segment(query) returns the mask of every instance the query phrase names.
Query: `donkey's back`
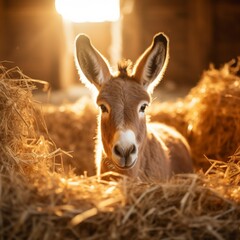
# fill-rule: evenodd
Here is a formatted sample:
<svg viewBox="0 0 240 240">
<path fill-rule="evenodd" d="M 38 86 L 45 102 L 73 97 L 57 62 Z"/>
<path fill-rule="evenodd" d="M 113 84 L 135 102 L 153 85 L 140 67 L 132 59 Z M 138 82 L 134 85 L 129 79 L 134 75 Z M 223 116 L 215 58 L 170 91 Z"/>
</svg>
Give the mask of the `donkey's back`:
<svg viewBox="0 0 240 240">
<path fill-rule="evenodd" d="M 145 152 L 144 157 L 149 160 L 143 161 L 147 164 L 141 168 L 145 176 L 150 176 L 156 179 L 160 179 L 165 180 L 170 178 L 174 174 L 185 173 L 193 171 L 193 166 L 191 156 L 190 148 L 185 138 L 178 132 L 173 128 L 161 123 L 148 123 L 148 135 L 147 139 L 148 143 L 148 147 Z"/>
</svg>

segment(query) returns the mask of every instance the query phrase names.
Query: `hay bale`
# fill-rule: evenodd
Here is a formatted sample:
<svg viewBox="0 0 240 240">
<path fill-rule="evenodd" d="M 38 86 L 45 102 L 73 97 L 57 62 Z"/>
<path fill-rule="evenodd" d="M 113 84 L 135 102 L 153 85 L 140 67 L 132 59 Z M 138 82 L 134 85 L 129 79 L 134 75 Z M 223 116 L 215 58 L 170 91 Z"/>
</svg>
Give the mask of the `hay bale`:
<svg viewBox="0 0 240 240">
<path fill-rule="evenodd" d="M 202 78 L 197 87 L 193 88 L 185 100 L 188 102 L 189 111 L 185 118 L 188 123 L 189 137 L 193 151 L 197 157 L 203 156 L 203 154 L 210 158 L 222 160 L 227 159 L 228 156 L 232 155 L 240 144 L 240 77 L 235 74 L 239 71 L 240 63 L 240 58 L 236 66 L 232 66 L 233 62 L 225 64 L 219 71 L 212 67 L 203 74 Z"/>
<path fill-rule="evenodd" d="M 209 70 L 205 71 L 196 87 L 192 88 L 188 95 L 183 99 L 178 100 L 176 103 L 166 103 L 153 108 L 152 120 L 162 121 L 175 127 L 187 138 L 191 147 L 196 165 L 202 167 L 206 170 L 209 166 L 206 156 L 213 159 L 226 160 L 228 156 L 232 155 L 240 144 L 240 78 L 238 74 L 240 70 L 240 57 L 237 62 L 233 61 L 225 64 L 222 68 L 218 70 L 211 66 Z"/>
<path fill-rule="evenodd" d="M 62 153 L 53 144 L 46 140 L 38 129 L 35 114 L 39 117 L 39 111 L 35 111 L 29 84 L 33 82 L 26 77 L 13 80 L 3 72 L 0 78 L 0 113 L 4 120 L 1 117 L 0 160 L 0 235 L 2 239 L 125 239 L 158 239 L 162 238 L 175 239 L 238 239 L 240 235 L 240 188 L 239 184 L 240 168 L 240 153 L 239 148 L 231 157 L 229 162 L 212 161 L 212 166 L 206 174 L 192 174 L 176 176 L 168 182 L 148 182 L 142 183 L 117 175 L 120 181 L 101 181 L 96 177 L 77 176 L 73 175 L 65 176 L 63 172 L 55 172 L 48 162 L 54 163 L 55 156 Z M 19 92 L 24 93 L 15 98 L 15 95 Z M 54 117 L 55 125 L 58 119 Z M 14 104 L 5 104 L 9 101 Z M 11 148 L 11 152 L 6 150 Z"/>
</svg>

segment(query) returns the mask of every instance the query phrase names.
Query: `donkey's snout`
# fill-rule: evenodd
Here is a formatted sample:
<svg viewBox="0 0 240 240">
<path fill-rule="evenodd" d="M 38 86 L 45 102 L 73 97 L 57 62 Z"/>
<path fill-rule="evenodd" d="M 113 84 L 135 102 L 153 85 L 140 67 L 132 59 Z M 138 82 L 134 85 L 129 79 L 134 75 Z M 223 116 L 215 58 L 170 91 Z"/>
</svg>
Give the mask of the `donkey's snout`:
<svg viewBox="0 0 240 240">
<path fill-rule="evenodd" d="M 113 152 L 115 156 L 115 162 L 119 167 L 124 168 L 128 168 L 133 166 L 135 162 L 136 158 L 136 155 L 137 149 L 135 144 L 133 144 L 126 148 L 124 148 L 118 144 L 116 144 L 113 148 Z"/>
<path fill-rule="evenodd" d="M 126 159 L 132 154 L 136 153 L 136 147 L 133 143 L 129 148 L 123 149 L 121 146 L 117 145 L 114 146 L 114 153 L 118 156 L 122 158 L 126 158 Z"/>
<path fill-rule="evenodd" d="M 112 150 L 112 158 L 114 162 L 118 167 L 123 168 L 130 168 L 134 166 L 136 162 L 137 158 L 137 147 L 135 135 L 131 130 L 126 130 L 128 131 L 122 131 L 118 132 L 115 134 L 114 143 L 115 143 Z"/>
</svg>

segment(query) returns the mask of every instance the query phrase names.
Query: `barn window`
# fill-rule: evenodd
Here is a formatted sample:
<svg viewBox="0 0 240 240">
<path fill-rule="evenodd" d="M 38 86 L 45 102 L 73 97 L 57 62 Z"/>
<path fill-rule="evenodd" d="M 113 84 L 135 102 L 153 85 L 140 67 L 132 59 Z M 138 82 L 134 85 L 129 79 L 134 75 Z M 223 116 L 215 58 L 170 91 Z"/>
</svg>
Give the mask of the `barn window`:
<svg viewBox="0 0 240 240">
<path fill-rule="evenodd" d="M 55 2 L 56 10 L 57 10 L 59 14 L 61 14 L 63 18 L 72 22 L 97 22 L 112 21 L 116 21 L 119 19 L 120 15 L 120 4 L 119 0 L 56 0 Z"/>
</svg>

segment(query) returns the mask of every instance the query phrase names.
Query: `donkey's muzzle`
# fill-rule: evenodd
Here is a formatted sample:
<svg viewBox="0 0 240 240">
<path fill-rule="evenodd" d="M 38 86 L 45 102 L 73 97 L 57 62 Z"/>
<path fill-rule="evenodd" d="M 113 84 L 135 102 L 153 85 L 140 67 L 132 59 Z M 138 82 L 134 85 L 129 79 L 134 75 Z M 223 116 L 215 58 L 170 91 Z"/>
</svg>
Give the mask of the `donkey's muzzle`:
<svg viewBox="0 0 240 240">
<path fill-rule="evenodd" d="M 119 166 L 117 167 L 124 168 L 131 168 L 135 162 L 133 158 L 137 151 L 135 144 L 133 144 L 129 147 L 124 149 L 119 145 L 115 145 L 113 151 L 116 157 L 117 155 L 117 161 L 114 162 Z"/>
<path fill-rule="evenodd" d="M 133 131 L 131 130 L 127 130 L 125 131 L 120 131 L 116 132 L 114 139 L 114 142 L 112 150 L 112 159 L 114 163 L 118 168 L 123 169 L 127 169 L 132 168 L 135 164 L 137 159 L 138 153 L 137 145 L 135 135 Z"/>
</svg>

